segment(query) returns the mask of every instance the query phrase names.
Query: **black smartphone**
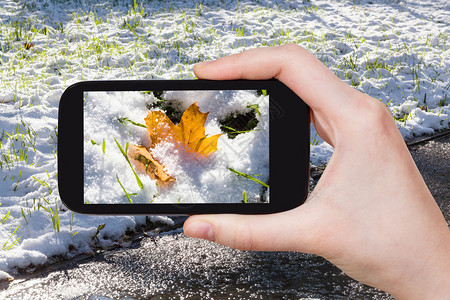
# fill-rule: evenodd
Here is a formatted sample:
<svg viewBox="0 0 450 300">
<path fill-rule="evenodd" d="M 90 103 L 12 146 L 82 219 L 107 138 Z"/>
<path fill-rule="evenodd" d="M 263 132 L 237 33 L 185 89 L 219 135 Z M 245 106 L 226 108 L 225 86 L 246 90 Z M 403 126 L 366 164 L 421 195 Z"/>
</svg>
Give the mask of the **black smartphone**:
<svg viewBox="0 0 450 300">
<path fill-rule="evenodd" d="M 302 204 L 307 197 L 309 180 L 310 115 L 308 106 L 292 91 L 278 80 L 240 80 L 220 81 L 198 80 L 123 80 L 117 81 L 84 81 L 73 84 L 64 91 L 59 105 L 58 128 L 58 186 L 61 199 L 68 208 L 76 212 L 90 214 L 133 215 L 183 215 L 213 213 L 228 213 L 251 214 L 273 213 L 291 209 Z"/>
</svg>

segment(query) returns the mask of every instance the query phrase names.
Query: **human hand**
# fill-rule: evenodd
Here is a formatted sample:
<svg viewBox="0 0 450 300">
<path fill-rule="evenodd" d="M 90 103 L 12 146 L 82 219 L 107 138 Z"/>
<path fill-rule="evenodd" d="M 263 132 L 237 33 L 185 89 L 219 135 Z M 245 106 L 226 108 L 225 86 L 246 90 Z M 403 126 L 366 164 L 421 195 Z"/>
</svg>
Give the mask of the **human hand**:
<svg viewBox="0 0 450 300">
<path fill-rule="evenodd" d="M 361 282 L 386 291 L 399 298 L 442 298 L 450 296 L 450 235 L 446 222 L 415 165 L 391 115 L 383 103 L 364 94 L 345 84 L 310 53 L 296 45 L 255 49 L 194 66 L 194 72 L 198 78 L 216 80 L 277 78 L 299 95 L 311 107 L 311 119 L 319 135 L 334 148 L 334 153 L 316 187 L 302 207 L 279 213 L 264 215 L 193 215 L 184 223 L 184 231 L 187 236 L 206 239 L 234 248 L 248 250 L 297 251 L 316 254 L 324 257 L 339 267 L 348 275 Z"/>
</svg>

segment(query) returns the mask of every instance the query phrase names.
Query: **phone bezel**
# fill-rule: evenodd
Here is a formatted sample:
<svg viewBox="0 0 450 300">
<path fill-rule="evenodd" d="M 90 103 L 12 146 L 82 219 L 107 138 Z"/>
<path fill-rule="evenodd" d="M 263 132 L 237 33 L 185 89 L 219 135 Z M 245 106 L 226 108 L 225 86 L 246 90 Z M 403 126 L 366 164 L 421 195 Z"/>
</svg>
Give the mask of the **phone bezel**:
<svg viewBox="0 0 450 300">
<path fill-rule="evenodd" d="M 277 79 L 269 80 L 231 80 L 223 81 L 201 80 L 122 80 L 84 81 L 78 82 L 68 87 L 61 96 L 58 114 L 58 188 L 61 199 L 66 206 L 73 211 L 86 214 L 121 215 L 182 215 L 220 213 L 256 214 L 275 213 L 291 209 L 304 203 L 308 194 L 309 178 L 310 118 L 309 107 L 291 90 Z M 147 91 L 149 90 L 269 90 L 269 97 L 270 128 L 269 132 L 270 182 L 270 201 L 266 203 L 233 203 L 172 204 L 84 204 L 84 160 L 83 137 L 83 93 L 91 91 Z"/>
</svg>

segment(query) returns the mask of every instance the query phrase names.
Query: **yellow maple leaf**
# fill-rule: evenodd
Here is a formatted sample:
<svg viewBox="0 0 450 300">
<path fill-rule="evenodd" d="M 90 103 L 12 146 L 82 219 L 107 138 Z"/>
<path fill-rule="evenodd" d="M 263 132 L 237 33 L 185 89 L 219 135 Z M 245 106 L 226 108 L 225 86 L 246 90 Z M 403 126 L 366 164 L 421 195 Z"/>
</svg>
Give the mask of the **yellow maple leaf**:
<svg viewBox="0 0 450 300">
<path fill-rule="evenodd" d="M 159 111 L 151 111 L 145 119 L 146 125 L 152 141 L 152 147 L 164 140 L 169 141 L 174 139 L 188 146 L 191 152 L 205 156 L 216 151 L 218 139 L 222 134 L 218 134 L 210 137 L 205 137 L 205 131 L 204 124 L 209 113 L 201 113 L 196 101 L 186 109 L 182 116 L 179 124 L 175 125 L 173 123 L 165 114 Z"/>
<path fill-rule="evenodd" d="M 209 113 L 201 113 L 196 102 L 186 109 L 181 118 L 180 123 L 176 125 L 161 111 L 150 111 L 145 119 L 146 124 L 152 143 L 151 148 L 162 142 L 171 142 L 178 141 L 183 145 L 187 145 L 190 152 L 206 156 L 216 151 L 218 139 L 222 134 L 219 134 L 206 138 L 204 124 Z M 158 184 L 162 187 L 168 186 L 176 180 L 166 173 L 163 166 L 155 159 L 145 146 L 130 145 L 127 155 L 129 156 L 137 171 L 148 174 L 152 179 L 157 180 Z"/>
<path fill-rule="evenodd" d="M 159 111 L 150 111 L 145 119 L 147 129 L 150 135 L 152 146 L 153 147 L 163 141 L 169 142 L 173 139 L 174 135 L 175 126 L 172 122 L 163 112 Z"/>
</svg>

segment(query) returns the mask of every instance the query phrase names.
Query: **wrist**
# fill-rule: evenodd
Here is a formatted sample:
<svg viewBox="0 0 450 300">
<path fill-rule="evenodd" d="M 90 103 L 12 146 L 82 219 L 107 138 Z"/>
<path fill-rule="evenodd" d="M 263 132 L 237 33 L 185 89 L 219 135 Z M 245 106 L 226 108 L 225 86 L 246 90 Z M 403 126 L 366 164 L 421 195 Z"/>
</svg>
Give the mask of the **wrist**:
<svg viewBox="0 0 450 300">
<path fill-rule="evenodd" d="M 391 290 L 386 289 L 397 299 L 448 299 L 450 292 L 450 233 L 447 228 L 446 236 L 434 246 L 429 247 L 427 255 L 422 255 L 415 258 L 415 261 L 411 262 L 409 266 L 405 266 L 405 270 L 398 280 L 398 282 L 393 282 Z"/>
</svg>

